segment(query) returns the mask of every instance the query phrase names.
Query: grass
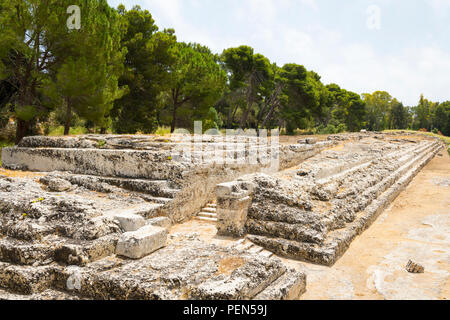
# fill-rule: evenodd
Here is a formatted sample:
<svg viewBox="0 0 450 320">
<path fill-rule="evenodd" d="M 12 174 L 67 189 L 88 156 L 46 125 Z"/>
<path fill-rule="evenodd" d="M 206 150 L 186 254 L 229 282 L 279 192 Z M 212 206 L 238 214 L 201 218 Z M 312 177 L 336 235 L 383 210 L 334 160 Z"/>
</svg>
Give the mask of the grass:
<svg viewBox="0 0 450 320">
<path fill-rule="evenodd" d="M 428 136 L 433 137 L 439 138 L 440 139 L 446 144 L 448 153 L 449 153 L 450 156 L 450 137 L 444 136 L 429 132 L 424 132 L 409 130 L 387 130 L 384 132 L 405 132 L 419 134 Z"/>
<path fill-rule="evenodd" d="M 171 133 L 171 128 L 167 126 L 161 126 L 163 127 L 159 126 L 155 133 L 156 135 L 160 135 L 163 136 L 170 135 Z"/>
<path fill-rule="evenodd" d="M 101 148 L 106 145 L 106 141 L 102 140 L 100 140 L 97 142 L 97 146 L 100 148 Z"/>
<path fill-rule="evenodd" d="M 14 144 L 12 142 L 0 141 L 0 168 L 2 164 L 1 158 L 1 154 L 2 148 L 7 147 L 13 146 Z"/>
<path fill-rule="evenodd" d="M 88 133 L 87 129 L 83 127 L 79 126 L 77 127 L 70 128 L 69 135 L 80 135 Z M 49 136 L 63 136 L 64 134 L 64 128 L 63 126 L 59 126 L 50 129 Z"/>
</svg>

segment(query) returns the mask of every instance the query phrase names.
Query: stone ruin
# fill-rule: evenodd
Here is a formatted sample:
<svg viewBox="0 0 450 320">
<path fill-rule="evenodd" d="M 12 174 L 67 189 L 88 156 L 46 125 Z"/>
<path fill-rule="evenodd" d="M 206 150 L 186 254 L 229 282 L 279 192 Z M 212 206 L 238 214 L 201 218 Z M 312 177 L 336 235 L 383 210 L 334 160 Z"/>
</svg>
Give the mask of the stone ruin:
<svg viewBox="0 0 450 320">
<path fill-rule="evenodd" d="M 193 143 L 186 143 L 175 137 L 93 135 L 63 138 L 41 137 L 26 137 L 16 147 L 2 149 L 3 167 L 12 171 L 0 171 L 0 299 L 298 299 L 306 290 L 306 274 L 286 266 L 278 256 L 331 266 L 346 250 L 354 238 L 366 229 L 443 146 L 439 140 L 404 134 L 395 135 L 359 133 L 333 136 L 322 142 L 312 138 L 274 148 L 251 137 L 238 137 L 233 141 L 224 142 L 213 136 L 205 136 Z M 229 246 L 206 243 L 195 233 L 172 233 L 170 227 L 194 218 L 206 204 L 216 201 L 218 235 L 237 239 Z M 240 160 L 256 152 L 267 153 L 267 160 L 243 164 Z M 279 172 L 270 172 L 270 163 L 275 159 L 279 165 Z M 218 162 L 217 145 L 219 149 L 230 161 Z M 188 147 L 179 153 L 173 151 L 181 146 Z M 184 159 L 189 154 L 191 161 Z"/>
</svg>

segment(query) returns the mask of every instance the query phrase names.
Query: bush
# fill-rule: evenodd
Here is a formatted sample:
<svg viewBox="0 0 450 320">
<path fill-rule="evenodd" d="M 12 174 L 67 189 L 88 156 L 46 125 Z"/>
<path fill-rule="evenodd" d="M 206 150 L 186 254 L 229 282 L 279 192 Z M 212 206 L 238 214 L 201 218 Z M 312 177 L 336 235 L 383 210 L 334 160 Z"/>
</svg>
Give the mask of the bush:
<svg viewBox="0 0 450 320">
<path fill-rule="evenodd" d="M 156 131 L 155 134 L 158 135 L 169 135 L 171 132 L 170 133 L 171 129 L 171 128 L 167 126 L 159 126 Z"/>
<path fill-rule="evenodd" d="M 342 133 L 347 131 L 347 126 L 344 124 L 339 124 L 336 129 L 336 132 L 334 133 Z"/>
<path fill-rule="evenodd" d="M 320 134 L 334 134 L 338 132 L 338 127 L 340 126 L 337 127 L 332 124 L 329 124 L 328 126 L 324 128 L 323 126 L 319 128 L 318 127 L 317 133 Z"/>
<path fill-rule="evenodd" d="M 9 142 L 14 141 L 16 132 L 16 126 L 14 122 L 8 122 L 5 126 L 5 127 L 0 129 L 0 141 L 5 141 Z"/>
<path fill-rule="evenodd" d="M 58 127 L 49 128 L 48 136 L 63 136 L 64 134 L 64 126 L 56 126 Z M 70 128 L 69 135 L 80 135 L 88 133 L 88 131 L 85 127 L 77 126 L 78 127 Z"/>
<path fill-rule="evenodd" d="M 214 129 L 219 130 L 219 127 L 217 123 L 213 120 L 208 119 L 208 120 L 203 121 L 203 133 L 211 129 Z"/>
</svg>

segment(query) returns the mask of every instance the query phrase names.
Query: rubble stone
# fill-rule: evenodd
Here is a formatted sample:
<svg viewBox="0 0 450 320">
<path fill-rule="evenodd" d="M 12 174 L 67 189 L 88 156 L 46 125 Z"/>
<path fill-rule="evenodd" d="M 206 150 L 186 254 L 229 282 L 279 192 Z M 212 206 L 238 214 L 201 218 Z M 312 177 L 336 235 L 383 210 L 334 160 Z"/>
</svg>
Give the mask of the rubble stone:
<svg viewBox="0 0 450 320">
<path fill-rule="evenodd" d="M 425 272 L 425 268 L 421 265 L 416 263 L 411 260 L 409 260 L 406 266 L 406 270 L 410 273 L 414 273 L 418 274 L 423 273 Z"/>
</svg>

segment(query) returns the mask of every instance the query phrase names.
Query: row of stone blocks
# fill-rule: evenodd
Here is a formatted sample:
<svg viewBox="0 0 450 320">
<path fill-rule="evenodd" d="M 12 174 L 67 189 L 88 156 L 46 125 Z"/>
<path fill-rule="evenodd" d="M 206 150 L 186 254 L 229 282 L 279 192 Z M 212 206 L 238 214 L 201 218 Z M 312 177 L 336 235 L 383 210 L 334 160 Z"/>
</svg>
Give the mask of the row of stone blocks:
<svg viewBox="0 0 450 320">
<path fill-rule="evenodd" d="M 215 300 L 291 300 L 298 299 L 306 290 L 306 274 L 287 268 L 277 259 L 260 259 L 255 256 L 242 257 L 242 265 L 228 275 L 220 274 L 216 264 L 221 264 L 220 257 L 225 254 L 224 260 L 235 259 L 231 256 L 237 253 L 232 251 L 214 251 L 218 257 L 207 256 L 216 248 L 203 245 L 189 249 L 192 245 L 184 242 L 183 249 L 163 248 L 154 254 L 142 259 L 129 261 L 105 260 L 98 264 L 82 268 L 74 266 L 65 267 L 58 265 L 52 265 L 32 268 L 28 267 L 0 264 L 0 300 L 5 299 L 107 299 L 134 300 L 170 300 L 174 299 Z"/>
<path fill-rule="evenodd" d="M 358 214 L 355 220 L 345 225 L 344 229 L 329 232 L 327 241 L 321 240 L 317 243 L 314 238 L 308 239 L 304 238 L 306 242 L 289 240 L 293 234 L 289 233 L 284 239 L 275 235 L 270 236 L 268 229 L 261 235 L 249 235 L 247 239 L 277 254 L 290 258 L 309 261 L 326 265 L 333 265 L 346 250 L 355 237 L 369 227 L 370 225 L 389 203 L 393 201 L 412 179 L 442 148 L 442 144 L 434 142 L 411 148 L 411 155 L 400 155 L 402 166 L 396 171 L 379 183 L 379 187 L 375 186 L 377 197 L 373 202 L 367 204 L 365 210 Z M 216 189 L 218 208 L 218 221 L 217 225 L 218 233 L 222 235 L 241 237 L 245 235 L 260 230 L 254 227 L 262 223 L 268 226 L 269 222 L 253 220 L 248 217 L 249 208 L 252 203 L 253 191 L 256 187 L 251 181 L 237 181 L 218 185 Z M 314 235 L 318 233 L 306 226 L 298 226 L 302 233 Z M 275 226 L 286 227 L 283 223 L 273 223 L 272 229 L 277 230 Z M 291 230 L 295 225 L 289 225 Z M 333 217 L 328 221 L 332 222 Z"/>
<path fill-rule="evenodd" d="M 279 261 L 250 252 L 245 253 L 232 249 L 213 246 L 196 241 L 173 243 L 173 234 L 169 237 L 166 229 L 170 220 L 164 217 L 145 219 L 150 205 L 144 204 L 121 207 L 119 194 L 112 194 L 113 205 L 101 193 L 96 206 L 91 208 L 88 201 L 80 201 L 82 197 L 91 198 L 95 193 L 75 186 L 72 192 L 47 190 L 49 184 L 54 189 L 65 186 L 65 181 L 52 174 L 36 179 L 17 179 L 0 176 L 0 299 L 71 299 L 75 298 L 102 299 L 296 299 L 305 291 L 305 274 L 288 269 Z M 94 232 L 81 238 L 67 234 L 61 233 L 64 223 L 75 225 L 74 229 L 85 229 L 92 225 Z M 24 211 L 29 213 L 27 217 L 18 218 Z M 76 221 L 63 220 L 76 215 Z M 105 221 L 106 225 L 95 223 Z"/>
<path fill-rule="evenodd" d="M 334 141 L 319 142 L 313 145 L 304 145 L 280 146 L 279 152 L 271 153 L 266 157 L 264 164 L 257 162 L 239 163 L 239 157 L 254 154 L 253 150 L 260 146 L 249 147 L 244 153 L 240 152 L 233 163 L 216 163 L 214 154 L 205 149 L 197 154 L 206 160 L 203 164 L 174 159 L 172 152 L 173 144 L 157 141 L 159 148 L 143 149 L 136 149 L 135 144 L 141 141 L 153 143 L 155 139 L 147 137 L 112 137 L 88 136 L 74 138 L 26 137 L 17 147 L 2 149 L 2 163 L 5 168 L 29 171 L 46 172 L 69 172 L 67 179 L 73 183 L 85 186 L 110 184 L 134 191 L 150 194 L 149 201 L 163 201 L 164 206 L 160 210 L 175 223 L 186 221 L 196 214 L 205 204 L 212 200 L 215 186 L 219 183 L 235 179 L 243 175 L 272 169 L 272 160 L 279 161 L 281 169 L 293 166 L 335 144 Z M 97 143 L 104 138 L 109 144 L 109 149 L 99 148 Z M 130 148 L 121 148 L 130 145 Z M 271 145 L 264 148 L 270 149 Z"/>
</svg>

